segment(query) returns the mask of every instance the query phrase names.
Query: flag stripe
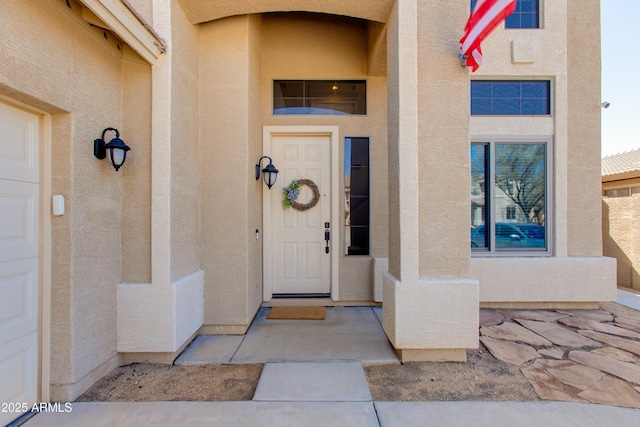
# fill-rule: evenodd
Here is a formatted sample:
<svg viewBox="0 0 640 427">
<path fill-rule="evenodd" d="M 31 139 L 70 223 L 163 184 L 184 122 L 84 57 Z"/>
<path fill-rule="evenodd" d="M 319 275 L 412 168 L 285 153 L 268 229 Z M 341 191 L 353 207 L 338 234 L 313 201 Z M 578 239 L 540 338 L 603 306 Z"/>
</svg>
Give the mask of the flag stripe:
<svg viewBox="0 0 640 427">
<path fill-rule="evenodd" d="M 501 15 L 505 13 L 505 9 L 512 3 L 515 8 L 515 0 L 499 0 L 492 5 L 489 5 L 489 9 L 485 13 L 473 15 L 480 17 L 472 26 L 471 30 L 465 38 L 465 42 L 463 45 L 463 53 L 469 50 L 470 45 L 477 40 L 478 43 L 482 41 L 489 33 L 503 21 L 510 12 L 501 17 Z"/>
<path fill-rule="evenodd" d="M 460 41 L 461 45 L 461 54 L 467 58 L 467 66 L 472 66 L 472 71 L 476 71 L 483 61 L 480 44 L 491 32 L 515 10 L 516 4 L 516 0 L 478 0 L 465 26 L 463 36 Z"/>
</svg>

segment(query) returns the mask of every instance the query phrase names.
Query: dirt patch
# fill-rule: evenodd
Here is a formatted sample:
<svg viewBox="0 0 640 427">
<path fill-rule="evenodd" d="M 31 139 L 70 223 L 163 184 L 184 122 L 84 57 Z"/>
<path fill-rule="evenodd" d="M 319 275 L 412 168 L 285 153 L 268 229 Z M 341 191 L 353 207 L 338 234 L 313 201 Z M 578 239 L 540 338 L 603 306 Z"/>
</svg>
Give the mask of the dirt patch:
<svg viewBox="0 0 640 427">
<path fill-rule="evenodd" d="M 518 367 L 497 360 L 485 348 L 475 350 L 467 350 L 467 363 L 415 363 L 367 366 L 365 370 L 373 400 L 384 401 L 534 401 L 540 400 L 532 387 L 520 372 Z M 133 364 L 118 368 L 100 380 L 90 389 L 77 399 L 77 401 L 133 402 L 158 401 L 239 401 L 252 399 L 264 365 L 256 364 L 179 366 L 159 364 Z"/>
<path fill-rule="evenodd" d="M 402 365 L 372 365 L 364 368 L 373 400 L 380 401 L 535 401 L 540 400 L 533 388 L 520 372 L 519 367 L 508 364 L 495 358 L 482 346 L 477 350 L 467 350 L 467 363 L 409 363 Z"/>
<path fill-rule="evenodd" d="M 467 363 L 416 363 L 366 366 L 365 371 L 373 400 L 380 401 L 540 401 L 538 395 L 520 371 L 520 367 L 497 360 L 481 344 L 479 349 L 467 350 Z M 125 401 L 129 402 L 144 401 L 239 401 L 252 399 L 263 368 L 263 364 L 251 364 L 180 366 L 153 364 L 135 364 L 118 368 L 102 379 L 78 399 L 78 401 Z M 614 303 L 601 303 L 601 307 L 613 314 L 640 319 L 640 312 Z M 566 353 L 566 349 L 557 348 Z"/>
<path fill-rule="evenodd" d="M 77 401 L 134 402 L 167 401 L 239 401 L 252 399 L 263 367 L 262 364 L 215 365 L 181 366 L 157 364 L 133 364 L 118 368 L 100 380 L 90 389 L 77 399 Z"/>
</svg>

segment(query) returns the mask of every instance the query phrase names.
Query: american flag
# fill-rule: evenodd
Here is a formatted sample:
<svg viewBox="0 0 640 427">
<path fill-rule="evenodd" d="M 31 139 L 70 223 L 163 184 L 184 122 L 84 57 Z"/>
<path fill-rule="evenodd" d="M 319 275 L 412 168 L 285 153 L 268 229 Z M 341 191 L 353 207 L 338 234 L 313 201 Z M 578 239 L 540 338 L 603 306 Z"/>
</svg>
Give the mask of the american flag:
<svg viewBox="0 0 640 427">
<path fill-rule="evenodd" d="M 472 72 L 474 72 L 484 63 L 480 44 L 491 32 L 515 10 L 516 6 L 516 0 L 477 0 L 474 8 L 470 15 L 465 27 L 463 36 L 460 41 L 461 47 L 461 64 L 472 67 Z"/>
</svg>

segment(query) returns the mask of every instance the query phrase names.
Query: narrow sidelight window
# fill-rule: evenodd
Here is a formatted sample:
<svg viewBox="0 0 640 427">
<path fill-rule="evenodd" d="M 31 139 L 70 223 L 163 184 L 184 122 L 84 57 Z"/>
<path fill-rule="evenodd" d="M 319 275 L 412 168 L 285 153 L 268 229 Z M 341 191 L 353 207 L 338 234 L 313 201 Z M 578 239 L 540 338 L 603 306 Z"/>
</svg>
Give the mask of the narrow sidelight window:
<svg viewBox="0 0 640 427">
<path fill-rule="evenodd" d="M 344 171 L 345 193 L 345 255 L 370 255 L 370 187 L 369 164 L 369 138 L 363 137 L 346 137 L 344 145 Z"/>
</svg>

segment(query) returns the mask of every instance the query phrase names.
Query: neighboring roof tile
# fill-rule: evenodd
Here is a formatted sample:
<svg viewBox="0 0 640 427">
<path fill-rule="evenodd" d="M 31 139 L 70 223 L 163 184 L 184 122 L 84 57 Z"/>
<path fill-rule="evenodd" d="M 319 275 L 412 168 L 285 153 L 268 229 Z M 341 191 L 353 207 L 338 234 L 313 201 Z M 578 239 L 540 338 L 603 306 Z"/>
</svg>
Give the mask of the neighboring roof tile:
<svg viewBox="0 0 640 427">
<path fill-rule="evenodd" d="M 635 171 L 640 171 L 640 149 L 636 149 L 618 154 L 606 156 L 607 157 L 602 158 L 601 165 L 601 170 L 603 176 Z"/>
</svg>

